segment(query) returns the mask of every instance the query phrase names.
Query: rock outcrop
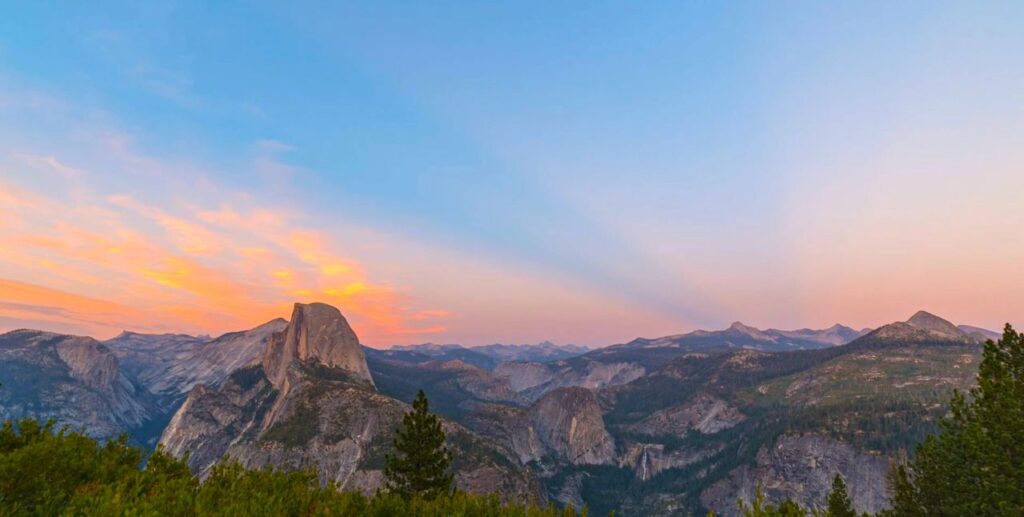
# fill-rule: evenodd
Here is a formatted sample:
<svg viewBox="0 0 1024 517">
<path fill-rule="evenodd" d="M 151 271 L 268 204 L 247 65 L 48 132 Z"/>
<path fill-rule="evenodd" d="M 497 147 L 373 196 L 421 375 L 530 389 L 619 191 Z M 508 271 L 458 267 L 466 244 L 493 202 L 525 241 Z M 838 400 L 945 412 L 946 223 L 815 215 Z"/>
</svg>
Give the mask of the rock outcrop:
<svg viewBox="0 0 1024 517">
<path fill-rule="evenodd" d="M 495 368 L 494 373 L 499 376 L 508 379 L 509 384 L 512 389 L 518 392 L 522 392 L 549 382 L 554 378 L 555 374 L 552 368 L 546 364 L 537 362 L 502 362 Z"/>
<path fill-rule="evenodd" d="M 240 368 L 256 363 L 263 355 L 270 337 L 284 329 L 288 323 L 285 319 L 278 318 L 246 331 L 228 333 L 204 344 L 197 351 L 188 361 L 176 364 L 168 371 L 171 375 L 185 380 L 177 389 L 184 394 L 198 383 L 213 386 L 218 385 L 232 372 Z"/>
<path fill-rule="evenodd" d="M 700 498 L 705 506 L 723 516 L 740 516 L 736 503 L 737 497 L 751 502 L 758 486 L 762 486 L 767 500 L 777 502 L 786 499 L 792 499 L 806 508 L 823 508 L 831 488 L 832 477 L 838 472 L 846 481 L 854 507 L 859 512 L 877 513 L 888 506 L 885 477 L 889 467 L 889 459 L 861 452 L 849 444 L 818 435 L 809 434 L 801 436 L 788 435 L 780 437 L 772 446 L 761 447 L 754 465 L 744 465 L 733 470 L 730 476 L 705 489 Z"/>
<path fill-rule="evenodd" d="M 614 441 L 605 428 L 600 407 L 592 391 L 584 388 L 573 387 L 554 390 L 537 401 L 528 411 L 539 439 L 547 449 L 552 451 L 558 456 L 573 464 L 612 464 L 616 455 Z"/>
<path fill-rule="evenodd" d="M 492 437 L 514 452 L 522 463 L 541 460 L 574 465 L 609 465 L 615 463 L 616 453 L 614 440 L 605 427 L 601 410 L 593 391 L 577 387 L 555 389 L 526 409 L 495 405 L 482 406 L 466 420 L 470 428 L 485 436 Z"/>
<path fill-rule="evenodd" d="M 638 480 L 647 481 L 668 469 L 684 467 L 704 459 L 720 451 L 720 448 L 687 449 L 670 448 L 661 443 L 629 443 L 618 461 L 619 466 L 631 469 Z"/>
<path fill-rule="evenodd" d="M 337 482 L 342 488 L 371 493 L 382 486 L 384 456 L 390 449 L 392 434 L 410 409 L 407 404 L 377 392 L 356 336 L 338 310 L 323 304 L 296 305 L 293 317 L 285 329 L 271 336 L 261 361 L 232 372 L 219 388 L 196 385 L 165 431 L 161 441 L 170 453 L 179 457 L 189 453 L 189 466 L 204 475 L 222 458 L 229 457 L 248 467 L 315 468 L 323 482 Z M 511 452 L 484 440 L 455 423 L 445 421 L 444 426 L 455 461 L 453 466 L 458 488 L 473 492 L 497 492 L 508 498 L 533 498 L 537 489 L 529 473 L 521 468 Z"/>
<path fill-rule="evenodd" d="M 118 358 L 123 369 L 154 394 L 166 396 L 171 399 L 183 397 L 191 387 L 181 373 L 188 370 L 194 356 L 210 338 L 180 334 L 148 334 L 125 331 L 115 337 L 104 342 Z M 168 399 L 168 404 L 175 403 Z M 172 372 L 175 368 L 179 372 Z"/>
<path fill-rule="evenodd" d="M 683 436 L 691 430 L 696 430 L 704 434 L 713 434 L 725 429 L 730 428 L 742 421 L 744 417 L 737 408 L 718 398 L 701 392 L 683 404 L 658 411 L 638 422 L 629 426 L 628 429 L 637 433 L 650 436 L 667 435 Z"/>
<path fill-rule="evenodd" d="M 127 332 L 105 342 L 119 358 L 127 373 L 131 374 L 150 391 L 160 397 L 161 406 L 173 411 L 195 384 L 218 385 L 233 371 L 250 364 L 262 357 L 268 339 L 271 335 L 284 329 L 287 324 L 285 320 L 279 318 L 249 330 L 225 334 L 215 339 L 177 334 L 143 334 Z"/>
<path fill-rule="evenodd" d="M 60 424 L 82 430 L 99 439 L 111 438 L 123 433 L 130 433 L 141 442 L 146 440 L 144 428 L 157 412 L 153 395 L 122 372 L 117 358 L 107 346 L 91 338 L 28 330 L 17 330 L 0 336 L 0 420 L 30 417 L 42 420 L 53 418 Z"/>
<path fill-rule="evenodd" d="M 575 358 L 569 361 L 562 361 L 550 364 L 548 368 L 551 373 L 548 381 L 523 389 L 522 394 L 530 400 L 536 400 L 555 389 L 566 387 L 579 387 L 591 389 L 626 384 L 641 377 L 646 373 L 646 369 L 641 365 L 630 362 L 608 362 L 589 360 L 582 358 Z M 515 374 L 507 374 L 511 382 L 515 382 Z M 533 375 L 542 375 L 537 372 Z"/>
<path fill-rule="evenodd" d="M 302 304 L 296 303 L 289 323 L 285 330 L 272 336 L 265 350 L 262 362 L 263 368 L 267 376 L 275 386 L 280 388 L 284 385 L 289 367 L 295 362 L 316 362 L 328 368 L 337 368 L 348 372 L 357 378 L 373 384 L 372 378 L 356 334 L 337 308 L 321 303 Z"/>
<path fill-rule="evenodd" d="M 879 344 L 930 343 L 934 344 L 949 343 L 962 344 L 979 343 L 984 341 L 984 335 L 970 334 L 948 321 L 925 311 L 919 311 L 905 322 L 896 322 L 880 327 L 854 342 L 863 346 Z"/>
<path fill-rule="evenodd" d="M 58 356 L 69 368 L 71 377 L 100 392 L 112 394 L 116 389 L 115 383 L 123 379 L 119 370 L 118 360 L 107 347 L 91 338 L 73 336 L 57 341 L 55 346 Z"/>
<path fill-rule="evenodd" d="M 934 334 L 957 340 L 968 339 L 968 335 L 962 330 L 952 323 L 946 320 L 925 311 L 919 311 L 906 321 L 906 323 L 917 328 L 926 330 Z"/>
</svg>

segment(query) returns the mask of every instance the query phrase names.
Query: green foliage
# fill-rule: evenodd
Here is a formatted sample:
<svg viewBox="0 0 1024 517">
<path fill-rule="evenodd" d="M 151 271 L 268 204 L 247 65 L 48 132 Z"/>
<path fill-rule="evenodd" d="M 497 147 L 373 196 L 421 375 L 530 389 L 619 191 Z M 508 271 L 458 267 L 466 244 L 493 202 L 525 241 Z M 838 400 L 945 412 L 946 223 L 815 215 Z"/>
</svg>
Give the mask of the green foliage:
<svg viewBox="0 0 1024 517">
<path fill-rule="evenodd" d="M 737 502 L 744 517 L 806 517 L 807 512 L 794 502 L 788 499 L 776 505 L 766 503 L 762 488 L 758 486 L 754 499 L 749 506 L 741 499 Z"/>
<path fill-rule="evenodd" d="M 291 415 L 282 421 L 274 424 L 266 433 L 263 440 L 277 442 L 291 448 L 305 446 L 319 433 L 320 411 L 319 406 L 316 401 L 307 399 L 299 401 L 293 409 Z"/>
<path fill-rule="evenodd" d="M 827 505 L 824 510 L 816 509 L 809 512 L 794 501 L 787 499 L 775 505 L 766 502 L 762 487 L 758 486 L 753 500 L 749 505 L 741 499 L 737 502 L 744 517 L 805 517 L 809 515 L 816 517 L 858 517 L 847 492 L 845 483 L 840 475 L 836 474 L 833 480 L 832 489 L 827 499 Z"/>
<path fill-rule="evenodd" d="M 15 423 L 7 422 L 0 430 L 0 515 L 25 516 L 44 515 L 109 516 L 292 516 L 363 515 L 369 516 L 452 517 L 486 516 L 503 517 L 566 517 L 578 515 L 573 507 L 561 509 L 502 503 L 496 495 L 482 496 L 450 492 L 428 500 L 419 496 L 406 497 L 397 493 L 380 493 L 372 497 L 338 490 L 334 485 L 321 485 L 314 471 L 249 470 L 234 462 L 216 465 L 203 483 L 190 472 L 185 459 L 175 459 L 159 449 L 148 458 L 144 468 L 140 468 L 141 452 L 126 445 L 123 439 L 100 444 L 84 435 L 55 429 L 53 422 L 41 425 L 31 419 Z"/>
<path fill-rule="evenodd" d="M 142 458 L 141 451 L 128 447 L 126 435 L 102 445 L 80 432 L 71 432 L 64 428 L 57 430 L 52 420 L 42 425 L 31 419 L 25 419 L 18 422 L 7 421 L 0 430 L 0 509 L 8 515 L 52 515 L 58 513 L 79 490 L 87 490 L 110 483 L 137 471 Z"/>
<path fill-rule="evenodd" d="M 851 500 L 847 492 L 846 485 L 841 475 L 837 473 L 834 477 L 831 491 L 828 497 L 825 516 L 829 517 L 857 517 Z"/>
<path fill-rule="evenodd" d="M 417 496 L 428 500 L 451 492 L 453 477 L 450 468 L 452 457 L 445 445 L 445 436 L 439 419 L 429 411 L 429 403 L 422 389 L 413 403 L 413 410 L 404 415 L 402 427 L 396 431 L 393 443 L 396 454 L 387 456 L 385 462 L 385 473 L 388 490 L 406 497 Z"/>
<path fill-rule="evenodd" d="M 977 378 L 977 385 L 967 396 L 959 392 L 955 393 L 950 404 L 950 415 L 940 423 L 940 434 L 928 437 L 919 447 L 908 469 L 898 469 L 890 476 L 893 494 L 893 515 L 1024 515 L 1024 365 L 1024 337 L 1008 324 L 1000 341 L 986 343 Z"/>
<path fill-rule="evenodd" d="M 891 509 L 882 513 L 883 516 L 889 517 L 893 516 L 910 517 L 922 517 L 925 515 L 921 506 L 917 499 L 917 494 L 910 480 L 909 475 L 904 465 L 894 465 L 890 471 L 887 478 L 891 501 Z"/>
</svg>

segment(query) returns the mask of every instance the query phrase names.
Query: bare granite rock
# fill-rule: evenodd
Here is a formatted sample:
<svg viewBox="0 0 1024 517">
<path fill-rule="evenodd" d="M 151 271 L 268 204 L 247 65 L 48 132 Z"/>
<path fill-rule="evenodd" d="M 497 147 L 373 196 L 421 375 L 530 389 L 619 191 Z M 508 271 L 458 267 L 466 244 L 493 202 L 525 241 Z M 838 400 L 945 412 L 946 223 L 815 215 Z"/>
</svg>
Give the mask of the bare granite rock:
<svg viewBox="0 0 1024 517">
<path fill-rule="evenodd" d="M 552 380 L 555 374 L 551 367 L 547 363 L 533 362 L 502 362 L 495 368 L 494 372 L 496 375 L 507 379 L 512 389 L 518 392 L 522 392 L 526 390 L 546 383 Z"/>
<path fill-rule="evenodd" d="M 755 465 L 743 465 L 733 470 L 728 477 L 707 488 L 701 495 L 701 502 L 721 516 L 738 516 L 737 498 L 752 501 L 758 486 L 762 486 L 767 500 L 775 503 L 789 498 L 807 508 L 824 508 L 834 475 L 838 473 L 844 477 L 855 509 L 859 512 L 877 513 L 889 506 L 885 478 L 889 468 L 889 460 L 884 457 L 863 452 L 846 443 L 815 434 L 781 436 L 771 447 L 762 447 L 758 453 Z"/>
<path fill-rule="evenodd" d="M 169 411 L 179 404 L 195 384 L 218 385 L 232 372 L 262 358 L 269 336 L 286 328 L 287 321 L 279 318 L 249 330 L 228 333 L 214 339 L 177 334 L 144 334 L 125 332 L 105 342 L 118 357 L 127 374 L 132 375 L 150 391 L 161 398 L 161 405 Z"/>
<path fill-rule="evenodd" d="M 329 368 L 340 368 L 371 384 L 373 381 L 357 336 L 338 309 L 322 303 L 303 304 L 296 303 L 289 323 L 285 330 L 272 336 L 263 356 L 263 367 L 267 376 L 275 386 L 281 387 L 285 381 L 288 369 L 294 361 L 316 361 Z"/>
<path fill-rule="evenodd" d="M 713 434 L 725 429 L 733 427 L 745 418 L 740 411 L 723 400 L 705 393 L 701 393 L 694 396 L 685 403 L 655 412 L 642 420 L 626 427 L 631 431 L 650 436 L 667 435 L 684 436 L 689 430 L 696 430 L 706 434 Z"/>
<path fill-rule="evenodd" d="M 160 439 L 170 453 L 179 457 L 189 454 L 189 466 L 203 475 L 226 456 L 250 468 L 273 466 L 286 469 L 314 468 L 324 483 L 337 482 L 342 488 L 371 493 L 383 486 L 384 456 L 390 450 L 393 433 L 410 407 L 405 403 L 377 392 L 354 332 L 336 309 L 322 304 L 298 305 L 286 329 L 272 336 L 261 362 L 233 371 L 217 390 L 197 384 Z M 529 472 L 521 467 L 511 451 L 487 442 L 457 424 L 444 421 L 448 447 L 453 451 L 456 485 L 463 490 L 479 493 L 497 492 L 506 499 L 535 500 L 539 489 Z"/>
<path fill-rule="evenodd" d="M 3 384 L 0 394 L 0 420 L 30 417 L 42 420 L 53 418 L 59 423 L 101 439 L 111 438 L 123 433 L 130 433 L 145 425 L 157 411 L 153 395 L 120 371 L 118 360 L 107 346 L 91 338 L 28 330 L 18 330 L 0 335 L 0 380 Z"/>
<path fill-rule="evenodd" d="M 465 421 L 471 429 L 513 450 L 522 464 L 537 461 L 576 465 L 610 465 L 616 463 L 616 450 L 614 440 L 605 428 L 601 409 L 593 392 L 587 388 L 570 387 L 556 389 L 543 397 L 527 409 L 496 404 L 481 405 Z"/>
</svg>

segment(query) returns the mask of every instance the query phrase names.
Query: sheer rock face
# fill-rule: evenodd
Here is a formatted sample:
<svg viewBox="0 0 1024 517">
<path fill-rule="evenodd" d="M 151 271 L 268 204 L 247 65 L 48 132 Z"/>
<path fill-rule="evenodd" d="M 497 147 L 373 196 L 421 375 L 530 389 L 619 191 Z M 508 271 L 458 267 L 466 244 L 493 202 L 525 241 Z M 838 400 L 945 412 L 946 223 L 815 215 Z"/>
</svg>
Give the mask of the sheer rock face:
<svg viewBox="0 0 1024 517">
<path fill-rule="evenodd" d="M 574 387 L 557 389 L 546 395 L 535 403 L 529 410 L 530 417 L 540 441 L 559 456 L 574 464 L 610 464 L 614 462 L 615 450 L 614 441 L 605 428 L 600 407 L 592 390 Z"/>
<path fill-rule="evenodd" d="M 282 333 L 275 334 L 270 340 L 264 354 L 262 362 L 264 371 L 274 386 L 279 388 L 283 386 L 287 376 L 287 371 L 293 362 L 314 360 L 329 368 L 338 368 L 351 373 L 356 377 L 373 384 L 373 380 L 357 337 L 346 320 L 336 308 L 322 303 L 302 304 L 296 303 L 289 323 Z"/>
<path fill-rule="evenodd" d="M 180 457 L 189 452 L 189 466 L 204 477 L 216 463 L 228 456 L 249 468 L 272 466 L 285 469 L 315 468 L 323 483 L 336 482 L 341 488 L 370 494 L 383 486 L 384 457 L 390 450 L 394 430 L 401 425 L 403 415 L 411 409 L 407 404 L 376 392 L 366 383 L 355 379 L 342 369 L 308 369 L 301 366 L 290 369 L 286 374 L 287 390 L 280 390 L 264 375 L 262 365 L 257 364 L 236 371 L 216 390 L 197 385 L 165 431 L 161 442 L 171 454 Z M 512 458 L 512 453 L 481 438 L 455 423 L 445 421 L 443 425 L 454 460 L 455 483 L 459 489 L 476 493 L 496 492 L 506 499 L 535 500 L 539 490 L 533 477 Z"/>
<path fill-rule="evenodd" d="M 800 436 L 790 435 L 780 437 L 772 446 L 761 447 L 754 465 L 745 465 L 733 470 L 728 477 L 707 488 L 701 495 L 701 502 L 719 515 L 730 516 L 740 515 L 736 503 L 737 497 L 751 502 L 759 485 L 763 487 L 767 499 L 774 502 L 790 498 L 805 507 L 824 507 L 831 488 L 832 477 L 838 472 L 846 481 L 854 507 L 859 512 L 876 513 L 886 508 L 888 504 L 885 478 L 889 468 L 889 459 L 859 451 L 849 444 L 819 435 L 808 434 Z"/>
<path fill-rule="evenodd" d="M 393 433 L 410 407 L 405 403 L 377 392 L 354 333 L 337 309 L 321 304 L 297 305 L 288 327 L 271 338 L 261 362 L 236 370 L 216 389 L 197 384 L 164 432 L 161 442 L 170 453 L 180 458 L 189 452 L 189 467 L 205 476 L 215 464 L 227 456 L 250 468 L 272 466 L 285 469 L 315 468 L 323 482 L 337 482 L 342 488 L 371 493 L 383 486 L 384 455 L 390 451 Z M 490 443 L 454 423 L 444 421 L 444 428 L 454 459 L 453 469 L 458 488 L 477 493 L 497 492 L 506 498 L 533 499 L 539 491 L 530 473 L 520 466 L 510 451 Z"/>
<path fill-rule="evenodd" d="M 88 386 L 106 393 L 112 393 L 119 376 L 118 361 L 107 347 L 91 338 L 74 336 L 65 338 L 56 344 L 56 350 L 60 359 L 69 367 L 71 376 Z"/>
<path fill-rule="evenodd" d="M 656 443 L 628 443 L 625 448 L 625 452 L 619 459 L 619 466 L 631 469 L 638 480 L 647 481 L 666 469 L 684 467 L 702 460 L 718 452 L 719 448 L 687 449 L 668 449 L 664 444 Z"/>
<path fill-rule="evenodd" d="M 470 428 L 501 443 L 516 453 L 522 464 L 545 459 L 576 465 L 607 465 L 615 463 L 616 455 L 614 440 L 605 428 L 601 409 L 593 392 L 587 388 L 570 387 L 555 389 L 526 409 L 493 404 L 480 406 L 466 421 Z"/>
<path fill-rule="evenodd" d="M 28 330 L 18 330 L 0 336 L 0 407 L 0 420 L 30 417 L 42 420 L 53 418 L 60 424 L 83 430 L 91 436 L 102 439 L 136 431 L 150 420 L 156 411 L 152 395 L 121 372 L 118 360 L 107 346 L 91 338 Z"/>
</svg>

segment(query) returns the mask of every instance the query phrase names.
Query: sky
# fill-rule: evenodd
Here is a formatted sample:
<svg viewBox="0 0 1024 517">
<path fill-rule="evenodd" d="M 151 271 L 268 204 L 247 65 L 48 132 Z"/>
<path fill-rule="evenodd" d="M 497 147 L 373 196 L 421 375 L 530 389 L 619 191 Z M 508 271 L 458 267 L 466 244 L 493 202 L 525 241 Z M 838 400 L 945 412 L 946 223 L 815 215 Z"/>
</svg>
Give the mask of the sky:
<svg viewBox="0 0 1024 517">
<path fill-rule="evenodd" d="M 876 327 L 926 309 L 956 322 L 996 328 L 1024 319 L 1024 3 L 1004 2 L 378 2 L 251 2 L 25 2 L 7 7 L 0 21 L 0 331 L 27 327 L 108 338 L 124 330 L 217 335 L 288 316 L 293 302 L 322 301 L 340 307 L 364 343 L 373 346 L 423 342 L 519 343 L 549 340 L 598 346 L 742 322 L 759 327 Z"/>
</svg>

